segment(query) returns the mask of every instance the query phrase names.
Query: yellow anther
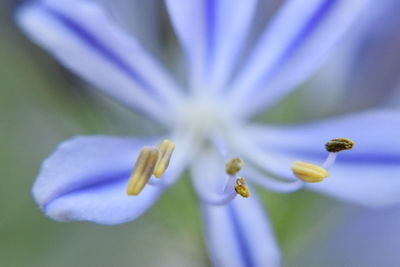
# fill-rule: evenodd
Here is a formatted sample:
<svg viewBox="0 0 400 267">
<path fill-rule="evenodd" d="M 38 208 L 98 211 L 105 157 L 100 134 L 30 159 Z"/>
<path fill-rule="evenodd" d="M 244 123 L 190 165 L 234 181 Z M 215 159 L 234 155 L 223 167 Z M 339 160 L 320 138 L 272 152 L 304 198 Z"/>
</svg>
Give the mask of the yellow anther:
<svg viewBox="0 0 400 267">
<path fill-rule="evenodd" d="M 138 195 L 142 190 L 150 178 L 153 173 L 155 167 L 159 156 L 159 152 L 156 148 L 144 147 L 140 152 L 138 157 L 134 168 L 130 177 L 127 188 L 127 195 Z"/>
<path fill-rule="evenodd" d="M 158 146 L 159 155 L 158 160 L 153 173 L 155 177 L 160 178 L 168 167 L 171 157 L 175 147 L 175 143 L 171 141 L 166 139 L 161 142 Z"/>
<path fill-rule="evenodd" d="M 244 163 L 240 158 L 234 158 L 230 160 L 225 164 L 226 168 L 226 173 L 230 175 L 234 175 L 238 172 L 239 172 L 242 167 L 243 167 Z"/>
<path fill-rule="evenodd" d="M 237 193 L 238 194 L 245 198 L 248 198 L 250 195 L 250 191 L 245 182 L 245 179 L 242 177 L 241 177 L 236 180 L 235 189 L 235 190 Z"/>
<path fill-rule="evenodd" d="M 323 181 L 325 178 L 329 176 L 329 173 L 323 168 L 313 164 L 301 161 L 295 161 L 292 166 L 291 168 L 295 176 L 304 181 L 305 182 L 311 183 L 315 183 Z"/>
<path fill-rule="evenodd" d="M 349 150 L 353 148 L 354 144 L 355 143 L 351 140 L 347 138 L 336 138 L 329 141 L 325 144 L 326 150 L 329 152 L 339 152 L 345 150 Z"/>
</svg>

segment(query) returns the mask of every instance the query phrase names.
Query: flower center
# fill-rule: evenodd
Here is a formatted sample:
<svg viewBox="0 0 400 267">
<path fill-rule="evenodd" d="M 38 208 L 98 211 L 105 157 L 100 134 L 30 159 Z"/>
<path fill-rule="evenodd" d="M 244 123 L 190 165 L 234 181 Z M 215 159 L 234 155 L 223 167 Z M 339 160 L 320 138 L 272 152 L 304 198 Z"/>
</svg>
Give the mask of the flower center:
<svg viewBox="0 0 400 267">
<path fill-rule="evenodd" d="M 222 102 L 215 99 L 205 98 L 194 98 L 186 101 L 181 110 L 177 122 L 177 128 L 186 131 L 190 132 L 196 136 L 200 141 L 205 141 L 212 136 L 221 130 L 229 128 L 230 123 L 229 112 L 224 108 L 224 104 Z"/>
</svg>

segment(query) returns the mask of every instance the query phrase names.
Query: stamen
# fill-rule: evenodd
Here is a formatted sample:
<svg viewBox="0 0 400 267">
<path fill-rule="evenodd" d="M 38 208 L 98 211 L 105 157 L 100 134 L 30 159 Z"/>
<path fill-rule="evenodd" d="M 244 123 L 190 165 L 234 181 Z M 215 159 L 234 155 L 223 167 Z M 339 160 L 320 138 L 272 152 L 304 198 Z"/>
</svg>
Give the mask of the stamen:
<svg viewBox="0 0 400 267">
<path fill-rule="evenodd" d="M 245 198 L 248 198 L 250 195 L 250 191 L 245 182 L 245 179 L 242 177 L 241 177 L 236 180 L 236 182 L 235 189 L 236 193 L 240 195 Z"/>
<path fill-rule="evenodd" d="M 337 156 L 337 153 L 333 152 L 329 152 L 327 157 L 323 163 L 321 167 L 327 170 L 334 164 Z"/>
<path fill-rule="evenodd" d="M 325 178 L 329 176 L 329 173 L 323 168 L 313 164 L 301 161 L 295 161 L 292 166 L 291 168 L 295 176 L 304 181 L 305 182 L 314 183 L 323 181 Z"/>
<path fill-rule="evenodd" d="M 351 140 L 347 138 L 336 138 L 329 141 L 325 144 L 326 150 L 329 152 L 335 152 L 333 153 L 339 152 L 345 150 L 351 150 L 354 146 L 354 142 Z"/>
<path fill-rule="evenodd" d="M 225 164 L 226 168 L 226 173 L 230 175 L 234 175 L 238 172 L 240 171 L 244 164 L 244 162 L 239 158 L 234 158 L 230 160 Z"/>
<path fill-rule="evenodd" d="M 228 173 L 227 181 L 224 189 L 224 193 L 226 193 L 230 192 L 234 190 L 237 177 L 236 178 L 236 173 L 240 171 L 244 164 L 244 162 L 239 158 L 234 158 L 230 160 L 225 164 L 226 170 L 227 175 Z"/>
<path fill-rule="evenodd" d="M 172 154 L 175 148 L 175 143 L 167 139 L 161 142 L 158 146 L 159 156 L 153 173 L 155 177 L 160 178 L 164 173 L 168 167 L 171 157 Z"/>
<path fill-rule="evenodd" d="M 226 193 L 233 191 L 235 186 L 236 181 L 236 177 L 232 175 L 228 175 L 225 187 L 223 192 Z"/>
<path fill-rule="evenodd" d="M 157 163 L 159 156 L 159 152 L 156 148 L 144 147 L 140 152 L 138 157 L 134 168 L 129 180 L 127 188 L 127 195 L 138 195 L 142 190 L 150 178 L 153 173 L 155 167 Z"/>
<path fill-rule="evenodd" d="M 323 168 L 327 169 L 331 167 L 334 163 L 336 159 L 338 151 L 339 152 L 345 150 L 351 150 L 354 146 L 354 142 L 351 140 L 347 138 L 336 138 L 327 142 L 325 145 L 326 150 L 329 152 L 328 156 L 325 161 L 322 165 Z"/>
<path fill-rule="evenodd" d="M 211 199 L 200 196 L 201 200 L 210 205 L 217 206 L 221 206 L 229 204 L 230 202 L 234 200 L 237 195 L 238 194 L 234 191 L 231 192 L 226 194 L 224 194 L 222 195 L 217 198 L 213 198 Z"/>
<path fill-rule="evenodd" d="M 296 177 L 297 177 L 305 182 L 314 183 L 323 181 L 327 177 L 329 176 L 327 169 L 331 167 L 334 163 L 336 159 L 337 153 L 344 150 L 351 150 L 354 146 L 354 142 L 347 138 L 336 138 L 329 141 L 325 144 L 325 147 L 328 152 L 328 156 L 322 165 L 322 167 L 316 165 L 301 161 L 295 161 L 292 166 L 292 170 Z"/>
<path fill-rule="evenodd" d="M 267 188 L 272 191 L 280 193 L 290 193 L 296 191 L 300 189 L 304 186 L 304 182 L 302 180 L 292 177 L 292 180 L 284 181 L 278 178 L 275 179 L 267 174 L 261 172 L 254 167 L 249 167 L 245 169 L 245 174 L 247 177 L 251 177 L 251 182 Z"/>
</svg>

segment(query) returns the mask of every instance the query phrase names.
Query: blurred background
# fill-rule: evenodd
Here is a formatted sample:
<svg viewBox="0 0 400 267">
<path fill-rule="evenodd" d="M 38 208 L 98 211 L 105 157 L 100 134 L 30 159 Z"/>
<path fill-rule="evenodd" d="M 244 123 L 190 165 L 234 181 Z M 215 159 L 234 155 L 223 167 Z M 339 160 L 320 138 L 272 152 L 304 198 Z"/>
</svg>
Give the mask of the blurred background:
<svg viewBox="0 0 400 267">
<path fill-rule="evenodd" d="M 157 130 L 154 125 L 103 96 L 75 77 L 25 37 L 14 23 L 13 14 L 21 1 L 0 0 L 0 213 L 0 266 L 210 266 L 203 239 L 201 220 L 196 199 L 188 179 L 183 179 L 164 194 L 154 207 L 134 222 L 116 226 L 102 226 L 84 222 L 66 223 L 54 222 L 43 215 L 32 199 L 30 190 L 41 163 L 60 142 L 73 136 L 86 134 L 143 135 Z M 393 0 L 385 0 L 365 12 L 340 45 L 335 54 L 313 78 L 261 119 L 268 121 L 292 123 L 381 106 L 396 108 L 399 102 L 400 60 L 400 4 Z M 383 210 L 371 210 L 339 202 L 317 194 L 303 191 L 286 195 L 259 190 L 275 230 L 286 266 L 399 266 L 400 256 L 397 250 L 400 243 L 400 207 L 393 207 Z M 154 53 L 174 66 L 175 40 L 158 26 L 165 16 L 156 1 L 104 1 L 115 12 L 132 12 L 130 19 L 119 22 L 138 37 Z M 265 1 L 262 6 L 267 18 L 280 6 L 280 1 Z M 183 72 L 178 68 L 176 74 Z"/>
</svg>

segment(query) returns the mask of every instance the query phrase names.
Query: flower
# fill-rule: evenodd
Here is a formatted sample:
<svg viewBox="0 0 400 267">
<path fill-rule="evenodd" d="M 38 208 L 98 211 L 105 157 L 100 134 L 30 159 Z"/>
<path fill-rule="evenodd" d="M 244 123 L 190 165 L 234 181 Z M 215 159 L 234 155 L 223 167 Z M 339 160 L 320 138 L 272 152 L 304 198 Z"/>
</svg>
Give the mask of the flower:
<svg viewBox="0 0 400 267">
<path fill-rule="evenodd" d="M 277 266 L 280 262 L 279 250 L 269 223 L 254 191 L 249 190 L 248 183 L 260 185 L 270 190 L 286 193 L 305 187 L 343 200 L 375 206 L 397 203 L 399 198 L 400 179 L 396 179 L 399 172 L 398 112 L 383 110 L 373 110 L 301 125 L 266 125 L 251 121 L 254 115 L 268 109 L 306 80 L 321 63 L 356 17 L 364 4 L 364 0 L 310 0 L 305 6 L 302 0 L 287 1 L 266 28 L 238 68 L 239 56 L 247 39 L 258 1 L 165 0 L 167 10 L 186 57 L 189 75 L 187 85 L 181 85 L 132 37 L 117 26 L 103 7 L 94 1 L 76 0 L 44 0 L 31 2 L 20 9 L 17 16 L 19 24 L 32 39 L 51 53 L 67 67 L 115 99 L 165 127 L 165 135 L 146 139 L 102 136 L 77 137 L 63 143 L 43 164 L 33 188 L 34 198 L 45 214 L 58 221 L 84 220 L 102 224 L 119 224 L 135 219 L 148 209 L 158 198 L 160 194 L 177 180 L 184 169 L 189 169 L 194 187 L 199 197 L 205 225 L 206 238 L 213 263 L 217 266 Z M 294 177 L 291 168 L 293 162 L 298 159 L 315 163 L 325 157 L 324 145 L 329 139 L 346 136 L 357 141 L 357 149 L 344 154 L 330 171 L 330 176 L 320 183 L 308 184 Z M 162 145 L 150 148 L 166 138 L 167 144 L 177 143 L 170 165 L 160 179 L 148 177 L 157 166 L 159 155 L 166 153 Z M 241 158 L 245 164 L 243 168 L 228 165 L 226 175 L 225 162 L 233 158 Z M 134 183 L 126 191 L 133 166 L 138 155 L 137 166 L 132 175 Z M 331 165 L 337 154 L 331 151 L 323 168 Z M 236 176 L 236 168 L 246 179 Z"/>
</svg>

